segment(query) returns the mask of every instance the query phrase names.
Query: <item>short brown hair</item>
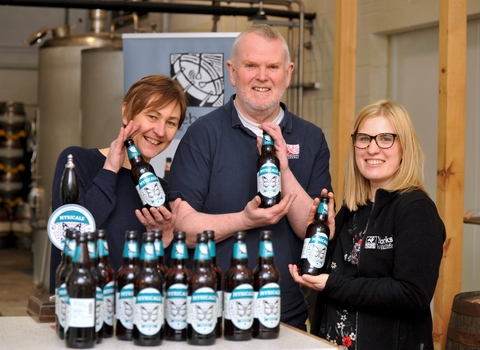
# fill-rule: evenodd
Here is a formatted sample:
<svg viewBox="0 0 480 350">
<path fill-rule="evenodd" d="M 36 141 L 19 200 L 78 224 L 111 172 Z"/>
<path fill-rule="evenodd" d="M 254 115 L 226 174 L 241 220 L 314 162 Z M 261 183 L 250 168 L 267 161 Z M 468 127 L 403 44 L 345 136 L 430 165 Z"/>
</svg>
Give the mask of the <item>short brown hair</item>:
<svg viewBox="0 0 480 350">
<path fill-rule="evenodd" d="M 147 76 L 134 83 L 129 89 L 123 100 L 125 107 L 123 116 L 129 121 L 147 107 L 157 109 L 164 107 L 175 101 L 180 108 L 180 118 L 178 128 L 180 128 L 185 119 L 187 106 L 187 99 L 183 90 L 178 82 L 166 76 L 159 74 Z"/>
</svg>

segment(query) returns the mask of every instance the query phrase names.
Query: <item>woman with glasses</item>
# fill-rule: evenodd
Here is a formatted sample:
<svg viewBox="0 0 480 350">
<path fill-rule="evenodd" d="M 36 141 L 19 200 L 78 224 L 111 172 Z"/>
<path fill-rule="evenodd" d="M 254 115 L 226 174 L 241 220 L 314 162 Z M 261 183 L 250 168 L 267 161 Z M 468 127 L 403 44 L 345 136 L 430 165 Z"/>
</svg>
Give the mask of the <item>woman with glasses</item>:
<svg viewBox="0 0 480 350">
<path fill-rule="evenodd" d="M 333 199 L 329 205 L 329 219 L 330 235 L 326 272 L 317 276 L 299 275 L 295 265 L 289 265 L 290 271 L 295 281 L 305 286 L 319 291 L 316 302 L 311 332 L 341 346 L 345 349 L 368 350 L 400 349 L 411 350 L 424 350 L 433 349 L 432 320 L 430 305 L 436 286 L 445 237 L 445 228 L 434 203 L 423 188 L 423 153 L 407 111 L 399 103 L 381 100 L 364 107 L 356 119 L 351 137 L 352 143 L 346 165 L 342 206 L 337 215 L 334 215 Z M 316 208 L 314 204 L 309 215 L 312 220 Z"/>
</svg>

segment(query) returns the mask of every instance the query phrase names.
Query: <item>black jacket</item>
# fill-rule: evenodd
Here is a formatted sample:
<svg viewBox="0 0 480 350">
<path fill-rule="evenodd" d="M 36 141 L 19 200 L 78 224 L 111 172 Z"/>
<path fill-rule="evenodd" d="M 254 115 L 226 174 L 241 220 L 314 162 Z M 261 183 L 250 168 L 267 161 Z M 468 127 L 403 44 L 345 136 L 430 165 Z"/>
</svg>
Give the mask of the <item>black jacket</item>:
<svg viewBox="0 0 480 350">
<path fill-rule="evenodd" d="M 371 217 L 361 247 L 357 278 L 346 277 L 334 274 L 330 274 L 324 291 L 318 293 L 312 325 L 312 334 L 321 335 L 320 326 L 324 305 L 330 301 L 356 310 L 357 328 L 356 336 L 357 350 L 382 350 L 389 349 L 422 350 L 433 349 L 433 329 L 430 305 L 436 286 L 446 233 L 444 225 L 438 214 L 435 204 L 424 192 L 417 190 L 401 194 L 395 192 L 391 193 L 384 190 L 377 190 Z M 336 249 L 341 249 L 338 240 L 339 232 L 353 213 L 343 206 L 336 217 L 336 230 L 334 238 L 328 247 L 329 255 Z"/>
</svg>

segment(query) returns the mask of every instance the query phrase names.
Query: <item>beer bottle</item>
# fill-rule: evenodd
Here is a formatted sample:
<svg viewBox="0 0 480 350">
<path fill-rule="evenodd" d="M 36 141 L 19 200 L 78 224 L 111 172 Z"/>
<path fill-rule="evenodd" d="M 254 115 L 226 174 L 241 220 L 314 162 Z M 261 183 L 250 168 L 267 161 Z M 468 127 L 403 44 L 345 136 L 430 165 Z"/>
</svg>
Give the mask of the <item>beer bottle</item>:
<svg viewBox="0 0 480 350">
<path fill-rule="evenodd" d="M 55 296 L 56 294 L 55 303 L 56 325 L 56 332 L 60 339 L 64 339 L 64 330 L 67 314 L 66 316 L 67 301 L 68 297 L 65 280 L 72 268 L 72 262 L 75 251 L 77 234 L 78 231 L 72 228 L 67 228 L 65 235 L 64 246 L 62 260 L 56 270 L 55 281 L 56 279 Z"/>
<path fill-rule="evenodd" d="M 282 197 L 281 194 L 281 184 L 280 163 L 278 158 L 276 157 L 275 152 L 274 142 L 270 135 L 264 131 L 262 141 L 261 154 L 257 162 L 257 186 L 258 194 L 261 199 L 260 208 L 268 208 L 280 202 Z"/>
<path fill-rule="evenodd" d="M 324 195 L 320 196 L 320 202 L 313 222 L 308 225 L 305 236 L 301 257 L 300 275 L 306 274 L 313 275 L 318 275 L 323 271 L 327 250 L 330 230 L 327 224 L 328 218 L 328 207 L 329 197 Z"/>
<path fill-rule="evenodd" d="M 224 335 L 225 339 L 239 341 L 252 339 L 252 327 L 254 318 L 253 303 L 254 296 L 253 285 L 253 275 L 248 266 L 248 257 L 245 231 L 235 232 L 233 237 L 234 239 L 233 252 L 231 262 L 231 266 L 227 271 L 225 275 L 225 294 L 224 315 L 225 321 Z"/>
<path fill-rule="evenodd" d="M 73 155 L 69 154 L 67 157 L 67 162 L 64 169 L 61 180 L 60 185 L 60 191 L 61 201 L 62 205 L 69 204 L 75 204 L 78 202 L 79 192 L 79 182 L 78 177 L 73 160 Z"/>
<path fill-rule="evenodd" d="M 160 274 L 161 274 L 162 280 L 164 280 L 166 272 L 167 272 L 168 268 L 165 263 L 165 259 L 164 248 L 162 238 L 162 231 L 157 229 L 151 230 L 154 234 L 155 239 L 154 243 L 157 259 L 157 267 Z"/>
<path fill-rule="evenodd" d="M 103 292 L 103 335 L 104 338 L 109 338 L 113 336 L 114 332 L 114 323 L 115 287 L 115 276 L 114 271 L 109 262 L 109 250 L 107 240 L 107 229 L 99 229 L 97 232 L 97 247 L 99 259 L 98 264 L 98 270 L 104 281 Z"/>
<path fill-rule="evenodd" d="M 172 244 L 171 262 L 171 266 L 168 270 L 165 277 L 166 302 L 165 303 L 165 339 L 175 341 L 187 341 L 186 333 L 187 323 L 187 301 L 188 277 L 191 272 L 187 265 L 188 263 L 188 250 L 185 242 L 186 238 L 185 232 L 175 232 Z"/>
<path fill-rule="evenodd" d="M 169 180 L 170 169 L 171 165 L 172 159 L 171 157 L 166 157 L 165 165 L 164 170 L 164 175 L 163 179 L 168 182 Z"/>
<path fill-rule="evenodd" d="M 135 345 L 148 346 L 153 346 L 160 345 L 163 338 L 164 308 L 163 301 L 163 279 L 157 268 L 157 260 L 154 243 L 155 237 L 153 232 L 144 232 L 140 267 L 136 275 L 134 285 L 134 322 L 132 334 Z"/>
<path fill-rule="evenodd" d="M 138 232 L 135 230 L 127 230 L 125 236 L 125 243 L 122 262 L 122 265 L 118 271 L 117 276 L 116 301 L 115 305 L 116 311 L 116 337 L 120 340 L 132 340 L 133 321 L 134 301 L 134 283 L 135 275 L 138 269 Z"/>
<path fill-rule="evenodd" d="M 66 280 L 66 285 L 68 296 L 68 320 L 65 327 L 65 341 L 68 348 L 90 348 L 94 346 L 95 342 L 95 302 L 96 290 L 95 281 L 91 273 L 91 262 L 89 256 L 87 244 L 87 232 L 79 232 L 77 238 L 77 243 L 73 260 L 73 267 Z"/>
<path fill-rule="evenodd" d="M 216 279 L 215 275 L 212 271 L 211 262 L 208 246 L 208 236 L 202 232 L 197 235 L 197 242 L 194 257 L 194 268 L 188 279 L 187 314 L 187 343 L 193 345 L 210 345 L 214 344 L 216 339 L 215 330 L 217 318 L 216 303 Z"/>
<path fill-rule="evenodd" d="M 254 313 L 253 336 L 255 338 L 268 339 L 277 338 L 279 334 L 280 326 L 279 328 L 281 309 L 280 275 L 274 264 L 274 254 L 272 240 L 272 231 L 264 230 L 260 232 L 260 243 L 258 259 L 258 263 L 253 272 L 254 278 Z"/>
<path fill-rule="evenodd" d="M 131 167 L 131 174 L 134 184 L 145 208 L 166 206 L 166 196 L 158 178 L 155 174 L 154 167 L 143 159 L 143 158 L 139 150 L 134 143 L 131 137 L 128 137 L 124 143 L 126 147 Z"/>
<path fill-rule="evenodd" d="M 95 333 L 96 343 L 101 343 L 103 339 L 103 289 L 105 282 L 103 278 L 98 269 L 98 254 L 96 240 L 96 232 L 87 232 L 87 246 L 91 264 L 90 270 L 95 282 L 96 288 L 95 313 Z"/>
<path fill-rule="evenodd" d="M 221 338 L 223 331 L 223 292 L 224 288 L 223 287 L 222 271 L 220 267 L 216 264 L 216 247 L 215 240 L 214 231 L 210 230 L 203 231 L 207 234 L 208 240 L 209 252 L 211 257 L 212 269 L 216 277 L 217 301 L 217 315 L 216 334 L 216 338 Z"/>
</svg>

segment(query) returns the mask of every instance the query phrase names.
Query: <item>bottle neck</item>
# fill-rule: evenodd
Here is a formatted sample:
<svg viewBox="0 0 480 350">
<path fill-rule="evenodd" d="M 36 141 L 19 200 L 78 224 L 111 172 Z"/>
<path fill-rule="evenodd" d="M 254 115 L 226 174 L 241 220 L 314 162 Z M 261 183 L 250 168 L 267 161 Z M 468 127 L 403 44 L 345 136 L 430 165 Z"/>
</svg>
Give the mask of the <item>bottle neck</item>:
<svg viewBox="0 0 480 350">
<path fill-rule="evenodd" d="M 247 266 L 248 264 L 248 259 L 238 259 L 232 258 L 231 264 L 233 265 L 231 266 Z"/>
<path fill-rule="evenodd" d="M 145 242 L 142 247 L 141 258 L 140 260 L 143 267 L 157 267 L 157 257 L 154 245 L 152 242 L 148 243 L 149 242 Z"/>
<path fill-rule="evenodd" d="M 124 252 L 123 257 L 123 265 L 126 266 L 134 266 L 138 265 L 139 260 L 138 251 L 138 243 L 135 241 L 127 241 L 125 244 Z"/>
<path fill-rule="evenodd" d="M 173 259 L 172 257 L 171 261 L 171 265 L 174 266 L 175 266 L 180 269 L 186 268 L 188 264 L 188 260 L 186 259 Z"/>
<path fill-rule="evenodd" d="M 91 261 L 89 257 L 88 249 L 87 244 L 86 242 L 80 242 L 76 247 L 74 256 L 73 257 L 73 266 L 76 268 L 89 268 L 91 265 Z"/>
<path fill-rule="evenodd" d="M 261 148 L 262 154 L 274 154 L 274 146 L 272 145 L 262 145 L 262 150 Z"/>
</svg>

